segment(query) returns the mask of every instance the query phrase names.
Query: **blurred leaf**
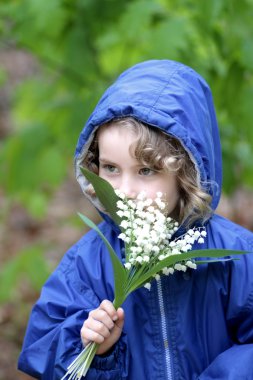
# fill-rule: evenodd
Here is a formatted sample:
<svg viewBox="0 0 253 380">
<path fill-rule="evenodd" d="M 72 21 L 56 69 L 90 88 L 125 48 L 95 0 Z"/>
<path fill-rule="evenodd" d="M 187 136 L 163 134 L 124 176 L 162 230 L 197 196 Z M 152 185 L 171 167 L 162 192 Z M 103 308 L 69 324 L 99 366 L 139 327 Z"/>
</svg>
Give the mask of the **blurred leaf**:
<svg viewBox="0 0 253 380">
<path fill-rule="evenodd" d="M 165 58 L 172 59 L 180 60 L 180 56 L 182 51 L 186 50 L 188 46 L 188 37 L 191 32 L 191 27 L 186 18 L 179 16 L 175 15 L 174 17 L 169 18 L 154 29 L 152 33 L 150 34 L 149 43 L 146 47 L 148 55 L 150 55 L 150 58 L 155 57 L 161 57 L 164 55 Z M 156 42 L 159 41 L 159 43 Z"/>
<path fill-rule="evenodd" d="M 41 192 L 35 191 L 32 195 L 30 192 L 24 191 L 20 193 L 18 199 L 24 205 L 31 216 L 37 219 L 42 219 L 47 213 L 47 208 L 49 199 L 48 195 Z"/>
<path fill-rule="evenodd" d="M 8 76 L 7 78 L 7 74 L 6 71 L 2 68 L 0 66 L 0 87 L 4 85 L 6 83 Z"/>
<path fill-rule="evenodd" d="M 35 246 L 31 246 L 26 249 L 22 250 L 19 254 L 9 261 L 3 265 L 0 271 L 0 302 L 3 302 L 7 300 L 15 299 L 17 295 L 20 282 L 24 279 L 28 282 L 33 289 L 39 291 L 43 283 L 44 283 L 50 272 L 42 255 L 42 248 Z"/>
</svg>

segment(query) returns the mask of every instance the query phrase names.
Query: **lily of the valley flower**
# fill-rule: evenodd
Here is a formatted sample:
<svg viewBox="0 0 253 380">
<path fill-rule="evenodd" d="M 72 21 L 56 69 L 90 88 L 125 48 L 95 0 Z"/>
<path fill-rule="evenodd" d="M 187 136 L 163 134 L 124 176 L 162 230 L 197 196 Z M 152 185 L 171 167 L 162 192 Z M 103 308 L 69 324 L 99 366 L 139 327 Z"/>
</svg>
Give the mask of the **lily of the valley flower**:
<svg viewBox="0 0 253 380">
<path fill-rule="evenodd" d="M 118 210 L 117 213 L 122 219 L 120 225 L 122 232 L 119 236 L 125 243 L 126 260 L 124 265 L 127 271 L 138 270 L 139 267 L 155 265 L 156 262 L 161 261 L 172 255 L 188 252 L 196 241 L 202 245 L 206 236 L 206 232 L 204 228 L 197 228 L 191 229 L 181 237 L 171 241 L 172 236 L 178 230 L 178 223 L 165 214 L 166 206 L 162 199 L 163 195 L 160 191 L 154 200 L 147 198 L 145 192 L 140 193 L 135 201 L 128 199 L 123 192 L 115 190 L 116 193 L 120 200 L 117 203 Z M 173 274 L 175 270 L 186 272 L 187 268 L 196 269 L 196 264 L 191 259 L 186 262 L 175 263 L 173 267 L 166 267 L 161 270 L 161 274 L 167 275 Z M 144 285 L 149 290 L 151 285 L 149 282 Z M 158 273 L 153 277 L 160 280 L 160 274 Z"/>
</svg>

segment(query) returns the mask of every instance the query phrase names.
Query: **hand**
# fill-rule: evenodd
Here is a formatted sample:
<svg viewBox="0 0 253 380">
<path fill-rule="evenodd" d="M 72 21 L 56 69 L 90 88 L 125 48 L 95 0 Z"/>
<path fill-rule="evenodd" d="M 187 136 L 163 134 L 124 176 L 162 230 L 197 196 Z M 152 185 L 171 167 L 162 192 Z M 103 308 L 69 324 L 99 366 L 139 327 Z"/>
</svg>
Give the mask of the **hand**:
<svg viewBox="0 0 253 380">
<path fill-rule="evenodd" d="M 103 354 L 109 350 L 118 340 L 121 334 L 124 323 L 124 312 L 122 308 L 115 309 L 113 303 L 107 300 L 104 300 L 97 309 L 95 309 L 89 313 L 89 316 L 87 320 L 85 320 L 81 329 L 81 338 L 84 346 L 85 346 L 92 341 L 97 343 L 101 346 L 98 347 L 97 354 L 99 355 Z"/>
</svg>

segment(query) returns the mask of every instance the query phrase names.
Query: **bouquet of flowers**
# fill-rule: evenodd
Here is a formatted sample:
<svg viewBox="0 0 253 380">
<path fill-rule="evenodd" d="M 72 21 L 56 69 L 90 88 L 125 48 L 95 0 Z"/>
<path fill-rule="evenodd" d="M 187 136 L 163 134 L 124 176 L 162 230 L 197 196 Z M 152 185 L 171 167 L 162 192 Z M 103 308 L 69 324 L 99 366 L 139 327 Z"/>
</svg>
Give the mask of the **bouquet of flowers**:
<svg viewBox="0 0 253 380">
<path fill-rule="evenodd" d="M 112 219 L 119 225 L 121 232 L 118 237 L 125 242 L 125 256 L 123 264 L 108 241 L 95 224 L 86 216 L 79 214 L 84 223 L 96 230 L 103 240 L 107 248 L 111 258 L 114 274 L 114 305 L 116 309 L 120 307 L 129 294 L 138 288 L 143 286 L 150 290 L 152 280 L 159 280 L 160 276 L 173 274 L 175 270 L 184 271 L 188 268 L 196 269 L 198 264 L 207 263 L 207 257 L 219 258 L 234 254 L 246 253 L 242 251 L 212 250 L 191 250 L 194 243 L 202 244 L 206 235 L 205 227 L 191 228 L 183 235 L 173 240 L 173 236 L 178 228 L 178 223 L 166 215 L 166 205 L 163 200 L 163 194 L 158 192 L 155 200 L 147 199 L 144 192 L 139 194 L 136 200 L 129 199 L 122 193 L 113 189 L 109 183 L 86 169 L 82 169 L 83 173 L 92 184 L 99 199 Z M 61 379 L 78 380 L 85 376 L 97 351 L 98 344 L 90 342 L 70 365 L 65 376 Z M 218 259 L 208 260 L 214 262 Z"/>
</svg>

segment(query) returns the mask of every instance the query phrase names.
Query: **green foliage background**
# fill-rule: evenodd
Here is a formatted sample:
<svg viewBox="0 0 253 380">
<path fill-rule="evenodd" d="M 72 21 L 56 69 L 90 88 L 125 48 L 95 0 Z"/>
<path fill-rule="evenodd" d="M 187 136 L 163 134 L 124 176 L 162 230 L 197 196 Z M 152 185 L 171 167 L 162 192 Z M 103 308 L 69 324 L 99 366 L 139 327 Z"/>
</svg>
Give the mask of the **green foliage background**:
<svg viewBox="0 0 253 380">
<path fill-rule="evenodd" d="M 43 218 L 50 196 L 64 180 L 68 169 L 72 164 L 72 158 L 79 133 L 101 94 L 120 72 L 138 61 L 155 58 L 165 58 L 178 60 L 193 67 L 205 77 L 212 89 L 217 111 L 223 147 L 224 187 L 226 193 L 232 192 L 239 186 L 253 187 L 253 172 L 251 160 L 253 141 L 253 21 L 253 0 L 214 0 L 210 1 L 186 0 L 44 0 L 11 0 L 0 3 L 0 27 L 1 49 L 7 49 L 11 46 L 28 51 L 36 58 L 39 68 L 35 75 L 23 81 L 15 90 L 13 101 L 12 116 L 14 124 L 12 131 L 0 145 L 0 185 L 9 201 L 19 201 L 35 218 Z M 9 79 L 0 68 L 0 84 Z"/>
</svg>

